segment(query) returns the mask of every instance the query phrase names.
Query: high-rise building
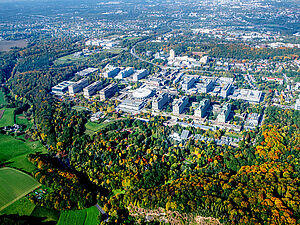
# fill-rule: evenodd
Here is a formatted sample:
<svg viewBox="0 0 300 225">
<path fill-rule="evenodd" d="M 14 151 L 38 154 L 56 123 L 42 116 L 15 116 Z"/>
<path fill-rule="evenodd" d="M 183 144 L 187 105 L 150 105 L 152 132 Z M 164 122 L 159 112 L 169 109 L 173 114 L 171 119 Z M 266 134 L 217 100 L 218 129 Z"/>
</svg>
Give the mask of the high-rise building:
<svg viewBox="0 0 300 225">
<path fill-rule="evenodd" d="M 134 73 L 133 78 L 134 81 L 138 81 L 142 79 L 148 75 L 150 73 L 145 69 L 141 69 L 143 70 L 138 70 Z"/>
<path fill-rule="evenodd" d="M 120 72 L 119 73 L 116 77 L 118 79 L 123 79 L 127 77 L 128 77 L 134 73 L 134 72 L 133 68 L 129 67 L 125 69 Z"/>
<path fill-rule="evenodd" d="M 165 105 L 168 103 L 169 99 L 168 95 L 167 93 L 163 93 L 160 95 L 152 101 L 152 109 L 155 110 L 161 110 L 164 106 Z"/>
<path fill-rule="evenodd" d="M 176 114 L 181 114 L 184 110 L 186 106 L 187 105 L 189 100 L 188 101 L 188 97 L 184 96 L 179 99 L 174 100 L 173 105 L 173 113 Z"/>
<path fill-rule="evenodd" d="M 221 90 L 220 96 L 224 98 L 228 97 L 231 93 L 233 89 L 233 87 L 231 83 L 229 83 L 225 85 Z"/>
<path fill-rule="evenodd" d="M 194 115 L 198 117 L 204 118 L 205 117 L 210 106 L 210 101 L 209 99 L 205 99 L 201 101 L 199 106 L 195 111 Z"/>
<path fill-rule="evenodd" d="M 84 87 L 85 89 L 86 85 L 87 87 L 89 83 L 87 79 L 82 79 L 78 81 L 69 86 L 68 87 L 69 95 L 74 95 L 74 94 L 79 92 L 83 90 Z"/>
<path fill-rule="evenodd" d="M 217 117 L 218 122 L 226 123 L 225 122 L 227 121 L 231 111 L 231 104 L 227 103 L 228 104 L 225 104 L 222 108 L 221 112 Z"/>
<path fill-rule="evenodd" d="M 107 71 L 103 73 L 103 76 L 106 78 L 112 78 L 114 77 L 119 73 L 120 69 L 120 68 L 112 66 L 109 66 Z"/>
<path fill-rule="evenodd" d="M 118 86 L 118 85 L 114 83 L 112 84 L 111 84 L 104 88 L 100 91 L 100 99 L 102 100 L 106 100 L 106 99 L 111 97 L 114 96 L 115 93 L 119 91 Z"/>
<path fill-rule="evenodd" d="M 170 51 L 170 58 L 169 56 L 170 60 L 174 60 L 175 58 L 175 52 L 172 48 Z"/>
<path fill-rule="evenodd" d="M 194 85 L 195 81 L 194 77 L 189 77 L 185 79 L 182 84 L 182 90 L 186 91 L 188 90 Z"/>
</svg>

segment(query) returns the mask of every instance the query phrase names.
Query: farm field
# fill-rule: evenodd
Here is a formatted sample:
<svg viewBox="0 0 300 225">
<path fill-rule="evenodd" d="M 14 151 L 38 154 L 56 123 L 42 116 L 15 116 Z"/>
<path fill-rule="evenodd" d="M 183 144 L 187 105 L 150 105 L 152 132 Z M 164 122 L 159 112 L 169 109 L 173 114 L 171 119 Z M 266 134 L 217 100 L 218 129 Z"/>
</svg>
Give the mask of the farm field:
<svg viewBox="0 0 300 225">
<path fill-rule="evenodd" d="M 22 198 L 13 203 L 1 211 L 0 210 L 0 215 L 4 215 L 4 214 L 8 215 L 12 214 L 16 214 L 20 216 L 29 216 L 40 217 L 45 218 L 44 222 L 49 221 L 53 221 L 57 222 L 59 218 L 59 212 L 55 210 L 49 209 L 43 207 L 37 206 L 25 197 L 22 197 Z"/>
<path fill-rule="evenodd" d="M 14 110 L 16 109 L 12 108 L 4 108 L 0 109 L 1 110 L 5 110 L 3 115 L 1 119 L 0 120 L 0 127 L 9 126 L 13 126 L 14 124 Z"/>
<path fill-rule="evenodd" d="M 17 139 L 11 136 L 0 134 L 0 162 L 5 162 L 9 160 L 11 161 L 9 162 L 16 162 L 16 159 L 13 158 L 23 155 L 27 156 L 30 153 L 32 153 L 40 151 L 44 151 L 44 148 L 38 141 L 32 142 Z"/>
<path fill-rule="evenodd" d="M 22 172 L 12 168 L 5 167 L 0 169 L 0 210 L 2 210 L 3 209 L 24 196 L 30 192 L 34 190 L 40 186 L 41 185 L 30 176 Z"/>
<path fill-rule="evenodd" d="M 61 214 L 58 222 L 57 225 L 70 225 L 68 224 L 77 225 L 95 225 L 99 224 L 98 219 L 99 212 L 97 208 L 93 206 L 93 207 L 88 208 L 83 210 L 79 210 L 65 211 L 61 212 Z"/>
<path fill-rule="evenodd" d="M 5 97 L 4 98 L 4 94 L 1 90 L 0 92 L 0 105 L 2 105 L 6 104 Z"/>
</svg>

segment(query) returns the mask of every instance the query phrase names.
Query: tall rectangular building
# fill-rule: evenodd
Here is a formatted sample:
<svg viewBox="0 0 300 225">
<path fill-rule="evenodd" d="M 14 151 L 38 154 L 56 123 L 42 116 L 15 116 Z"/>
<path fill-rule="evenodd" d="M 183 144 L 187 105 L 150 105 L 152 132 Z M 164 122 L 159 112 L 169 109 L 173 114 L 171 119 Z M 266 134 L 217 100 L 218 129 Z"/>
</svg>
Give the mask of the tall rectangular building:
<svg viewBox="0 0 300 225">
<path fill-rule="evenodd" d="M 102 81 L 97 81 L 93 83 L 83 89 L 84 93 L 84 97 L 88 98 L 95 94 L 97 94 L 95 93 L 103 88 L 103 84 Z"/>
<path fill-rule="evenodd" d="M 231 104 L 227 103 L 227 104 L 223 106 L 221 112 L 217 117 L 218 122 L 226 123 L 225 122 L 227 121 L 231 111 Z"/>
<path fill-rule="evenodd" d="M 161 110 L 164 106 L 165 105 L 168 103 L 169 99 L 169 98 L 167 93 L 164 93 L 162 94 L 152 101 L 152 109 L 155 110 Z"/>
<path fill-rule="evenodd" d="M 108 71 L 107 71 L 102 75 L 106 78 L 112 78 L 114 77 L 119 73 L 120 69 L 121 68 L 115 67 L 110 67 Z"/>
<path fill-rule="evenodd" d="M 194 85 L 195 81 L 194 77 L 190 77 L 186 79 L 185 79 L 182 84 L 182 89 L 185 91 L 189 90 L 193 85 Z"/>
<path fill-rule="evenodd" d="M 103 100 L 107 100 L 105 99 L 110 98 L 115 95 L 115 93 L 119 91 L 118 86 L 118 85 L 114 83 L 112 84 L 111 84 L 104 88 L 100 91 L 100 99 Z"/>
<path fill-rule="evenodd" d="M 224 98 L 228 97 L 231 93 L 233 88 L 232 84 L 230 83 L 228 84 L 226 84 L 221 90 L 220 96 Z"/>
<path fill-rule="evenodd" d="M 184 96 L 179 99 L 174 100 L 173 105 L 173 113 L 179 115 L 177 114 L 181 114 L 184 110 L 186 106 L 187 105 L 189 100 L 188 101 L 188 97 Z"/>
<path fill-rule="evenodd" d="M 146 69 L 141 69 L 143 70 L 137 70 L 133 75 L 133 79 L 134 81 L 138 81 L 146 77 L 149 73 Z"/>
<path fill-rule="evenodd" d="M 69 86 L 68 87 L 69 95 L 74 95 L 74 94 L 79 92 L 83 90 L 84 87 L 85 89 L 86 85 L 87 87 L 89 83 L 87 79 L 82 79 Z"/>
<path fill-rule="evenodd" d="M 194 115 L 198 117 L 204 118 L 206 115 L 210 105 L 210 101 L 209 99 L 205 99 L 200 102 L 200 106 L 196 109 Z"/>
</svg>

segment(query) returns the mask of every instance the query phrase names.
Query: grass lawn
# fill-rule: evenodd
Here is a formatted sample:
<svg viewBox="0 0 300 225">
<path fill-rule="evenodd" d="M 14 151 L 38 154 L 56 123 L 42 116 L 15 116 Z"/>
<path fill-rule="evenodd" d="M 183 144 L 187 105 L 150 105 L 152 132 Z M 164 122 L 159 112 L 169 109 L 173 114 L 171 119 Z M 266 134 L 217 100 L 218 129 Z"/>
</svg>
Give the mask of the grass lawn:
<svg viewBox="0 0 300 225">
<path fill-rule="evenodd" d="M 19 140 L 14 137 L 7 135 L 0 134 L 0 162 L 5 162 L 9 160 L 12 162 L 16 162 L 20 160 L 23 161 L 23 159 L 21 158 L 15 158 L 22 155 L 26 155 L 26 156 L 30 153 L 41 151 L 45 151 L 44 147 L 42 146 L 40 142 L 36 141 L 37 142 L 32 142 Z"/>
<path fill-rule="evenodd" d="M 14 124 L 14 110 L 16 109 L 12 108 L 2 108 L 3 111 L 3 109 L 5 110 L 3 115 L 1 119 L 0 120 L 0 127 L 9 126 L 15 125 Z"/>
<path fill-rule="evenodd" d="M 89 111 L 91 110 L 87 108 L 82 106 L 74 106 L 71 108 L 77 111 Z"/>
<path fill-rule="evenodd" d="M 89 209 L 80 210 L 62 211 L 58 222 L 57 225 L 95 225 L 99 224 L 98 219 L 99 212 L 95 206 L 88 208 Z"/>
<path fill-rule="evenodd" d="M 1 90 L 0 93 L 0 105 L 3 105 L 1 104 L 5 105 L 7 103 L 5 99 L 4 94 Z"/>
<path fill-rule="evenodd" d="M 43 207 L 37 206 L 26 198 L 27 197 L 22 197 L 22 198 L 15 202 L 10 205 L 1 211 L 0 210 L 0 215 L 4 215 L 4 214 L 8 215 L 13 214 L 17 214 L 20 216 L 27 216 L 42 217 L 46 219 L 43 221 L 53 221 L 57 222 L 59 218 L 59 212 L 55 210 L 49 209 Z"/>
<path fill-rule="evenodd" d="M 31 128 L 32 124 L 32 123 L 31 121 L 26 119 L 26 117 L 22 114 L 20 115 L 16 115 L 16 124 L 23 125 L 27 126 L 25 127 L 27 128 Z"/>
<path fill-rule="evenodd" d="M 85 61 L 90 57 L 85 57 L 81 56 L 77 58 L 72 56 L 74 55 L 72 54 L 59 58 L 56 60 L 54 62 L 55 65 L 59 65 L 61 64 L 74 62 L 81 61 Z"/>
<path fill-rule="evenodd" d="M 30 192 L 34 190 L 40 186 L 40 184 L 27 174 L 12 168 L 5 167 L 0 169 L 0 210 L 1 210 L 23 197 Z"/>
</svg>

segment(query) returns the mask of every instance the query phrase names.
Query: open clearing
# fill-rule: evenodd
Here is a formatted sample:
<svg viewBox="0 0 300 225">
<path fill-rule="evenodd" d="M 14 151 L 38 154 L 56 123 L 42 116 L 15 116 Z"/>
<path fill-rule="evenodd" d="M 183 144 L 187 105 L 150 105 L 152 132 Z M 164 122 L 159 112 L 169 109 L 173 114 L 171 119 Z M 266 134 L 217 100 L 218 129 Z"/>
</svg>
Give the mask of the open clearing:
<svg viewBox="0 0 300 225">
<path fill-rule="evenodd" d="M 58 222 L 57 225 L 71 225 L 69 224 L 76 225 L 95 225 L 99 224 L 98 219 L 99 212 L 97 208 L 93 206 L 94 207 L 92 207 L 82 210 L 62 211 Z"/>
<path fill-rule="evenodd" d="M 24 40 L 1 40 L 0 43 L 0 51 L 8 51 L 13 47 L 23 48 L 27 46 L 27 40 L 23 39 Z"/>
<path fill-rule="evenodd" d="M 14 137 L 7 135 L 0 134 L 0 161 L 1 163 L 5 162 L 9 160 L 11 161 L 12 160 L 16 157 L 23 155 L 27 155 L 30 153 L 41 151 L 41 152 L 45 151 L 43 146 L 37 141 L 33 142 L 19 140 Z"/>
<path fill-rule="evenodd" d="M 5 110 L 1 119 L 0 120 L 0 127 L 9 126 L 13 126 L 14 124 L 14 110 L 16 109 L 12 108 L 2 108 L 4 109 L 0 109 L 1 110 Z"/>
<path fill-rule="evenodd" d="M 39 206 L 37 206 L 25 197 L 22 197 L 22 198 L 13 203 L 1 211 L 0 210 L 0 215 L 4 215 L 4 214 L 8 215 L 12 214 L 16 214 L 20 216 L 29 216 L 40 217 L 45 218 L 44 222 L 49 221 L 53 221 L 57 222 L 59 218 L 59 212 L 55 210 L 51 209 L 49 209 Z"/>
<path fill-rule="evenodd" d="M 7 103 L 5 99 L 4 94 L 1 90 L 0 93 L 0 105 L 5 104 Z"/>
<path fill-rule="evenodd" d="M 30 192 L 34 190 L 40 186 L 41 185 L 30 176 L 20 171 L 10 168 L 6 167 L 0 169 L 0 210 L 2 210 L 3 209 L 24 196 Z"/>
</svg>

